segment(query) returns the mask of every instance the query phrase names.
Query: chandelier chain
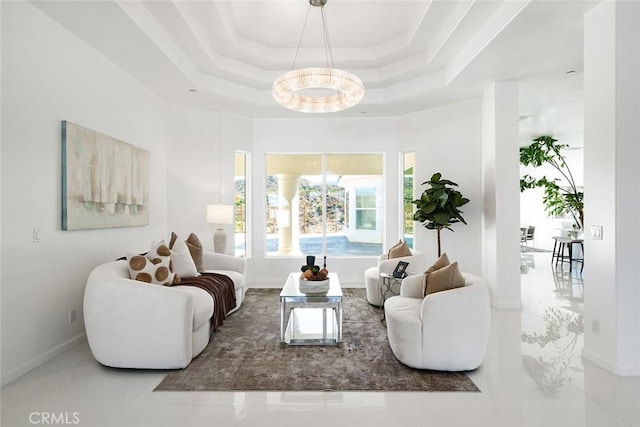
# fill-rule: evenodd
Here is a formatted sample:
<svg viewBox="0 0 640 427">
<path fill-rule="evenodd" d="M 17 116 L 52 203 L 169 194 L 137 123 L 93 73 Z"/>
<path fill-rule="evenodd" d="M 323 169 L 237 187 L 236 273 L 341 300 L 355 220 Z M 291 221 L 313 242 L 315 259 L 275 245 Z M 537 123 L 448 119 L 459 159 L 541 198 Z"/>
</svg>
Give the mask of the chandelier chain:
<svg viewBox="0 0 640 427">
<path fill-rule="evenodd" d="M 291 70 L 294 70 L 296 62 L 301 45 L 306 27 L 312 5 L 310 4 L 307 11 L 302 30 L 297 46 L 295 54 L 292 65 Z"/>
<path fill-rule="evenodd" d="M 323 28 L 324 40 L 325 54 L 328 68 L 335 68 L 335 64 L 333 56 L 331 44 L 325 12 L 324 5 L 321 8 L 321 12 Z"/>
</svg>

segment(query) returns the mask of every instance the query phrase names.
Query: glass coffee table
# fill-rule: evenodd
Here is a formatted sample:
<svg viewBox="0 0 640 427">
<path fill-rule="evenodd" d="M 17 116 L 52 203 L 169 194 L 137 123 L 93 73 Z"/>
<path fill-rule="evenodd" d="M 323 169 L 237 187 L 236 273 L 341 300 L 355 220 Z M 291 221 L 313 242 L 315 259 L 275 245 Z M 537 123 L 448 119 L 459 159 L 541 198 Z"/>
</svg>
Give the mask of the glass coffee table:
<svg viewBox="0 0 640 427">
<path fill-rule="evenodd" d="M 337 273 L 329 273 L 329 290 L 321 293 L 305 293 L 300 291 L 299 284 L 300 272 L 290 274 L 280 294 L 281 326 L 280 339 L 280 346 L 293 345 L 342 345 L 342 292 Z"/>
</svg>

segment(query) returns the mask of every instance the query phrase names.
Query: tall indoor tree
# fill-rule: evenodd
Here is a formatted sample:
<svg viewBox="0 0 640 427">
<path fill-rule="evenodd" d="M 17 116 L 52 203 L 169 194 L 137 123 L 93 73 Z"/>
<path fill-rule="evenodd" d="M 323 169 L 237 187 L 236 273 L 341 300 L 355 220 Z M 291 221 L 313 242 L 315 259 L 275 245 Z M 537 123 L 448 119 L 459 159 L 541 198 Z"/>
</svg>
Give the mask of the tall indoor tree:
<svg viewBox="0 0 640 427">
<path fill-rule="evenodd" d="M 416 205 L 417 209 L 413 217 L 414 221 L 421 222 L 423 226 L 429 229 L 437 231 L 438 256 L 441 257 L 441 238 L 440 233 L 442 229 L 447 229 L 453 231 L 450 225 L 460 222 L 467 224 L 461 214 L 464 213 L 458 209 L 470 201 L 454 188 L 459 185 L 454 182 L 441 178 L 441 173 L 435 173 L 430 180 L 422 183 L 422 185 L 429 185 L 429 188 L 425 189 L 420 198 L 411 202 Z"/>
<path fill-rule="evenodd" d="M 559 143 L 552 136 L 541 136 L 534 139 L 530 145 L 520 148 L 520 163 L 525 166 L 539 167 L 545 164 L 552 166 L 563 178 L 549 178 L 545 176 L 536 179 L 526 173 L 520 180 L 520 191 L 540 187 L 544 189 L 543 202 L 546 213 L 553 217 L 570 214 L 579 229 L 583 228 L 584 221 L 583 204 L 584 193 L 577 186 L 573 175 L 562 152 L 570 146 Z"/>
</svg>

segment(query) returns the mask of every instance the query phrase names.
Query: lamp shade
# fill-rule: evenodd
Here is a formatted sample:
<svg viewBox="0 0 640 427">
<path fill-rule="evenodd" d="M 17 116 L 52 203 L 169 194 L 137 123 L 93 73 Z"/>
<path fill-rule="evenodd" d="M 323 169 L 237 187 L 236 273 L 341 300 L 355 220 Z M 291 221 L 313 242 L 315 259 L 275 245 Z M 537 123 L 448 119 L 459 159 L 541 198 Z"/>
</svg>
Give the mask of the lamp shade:
<svg viewBox="0 0 640 427">
<path fill-rule="evenodd" d="M 207 223 L 216 224 L 233 224 L 234 207 L 233 205 L 211 204 L 207 206 Z"/>
</svg>

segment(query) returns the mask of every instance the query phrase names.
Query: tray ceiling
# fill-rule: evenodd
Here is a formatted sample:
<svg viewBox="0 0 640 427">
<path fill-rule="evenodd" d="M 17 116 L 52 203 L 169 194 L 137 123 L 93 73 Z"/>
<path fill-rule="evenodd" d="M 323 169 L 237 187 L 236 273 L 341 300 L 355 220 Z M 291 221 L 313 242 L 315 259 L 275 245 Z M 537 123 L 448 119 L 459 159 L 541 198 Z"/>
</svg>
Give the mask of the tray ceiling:
<svg viewBox="0 0 640 427">
<path fill-rule="evenodd" d="M 366 90 L 364 101 L 352 109 L 336 114 L 342 116 L 374 116 L 397 115 L 478 96 L 492 80 L 517 80 L 526 86 L 544 84 L 546 78 L 558 79 L 566 70 L 582 70 L 582 16 L 596 2 L 588 1 L 466 0 L 400 1 L 328 0 L 325 10 L 336 67 L 355 73 L 363 80 Z M 210 1 L 159 0 L 155 1 L 37 1 L 33 4 L 167 100 L 211 109 L 232 111 L 255 117 L 286 117 L 300 115 L 284 109 L 273 100 L 270 90 L 275 77 L 291 68 L 308 7 L 308 0 Z M 325 65 L 319 8 L 311 7 L 296 66 Z"/>
</svg>

